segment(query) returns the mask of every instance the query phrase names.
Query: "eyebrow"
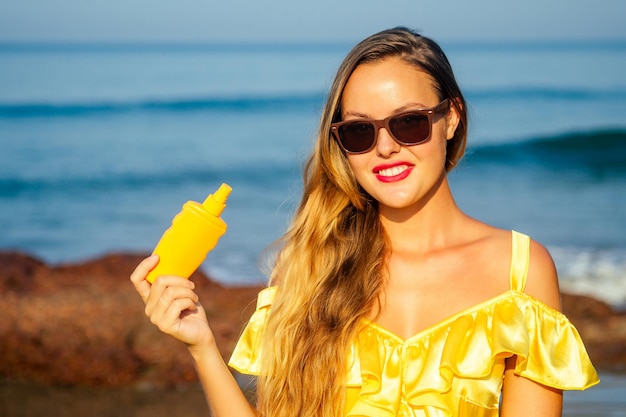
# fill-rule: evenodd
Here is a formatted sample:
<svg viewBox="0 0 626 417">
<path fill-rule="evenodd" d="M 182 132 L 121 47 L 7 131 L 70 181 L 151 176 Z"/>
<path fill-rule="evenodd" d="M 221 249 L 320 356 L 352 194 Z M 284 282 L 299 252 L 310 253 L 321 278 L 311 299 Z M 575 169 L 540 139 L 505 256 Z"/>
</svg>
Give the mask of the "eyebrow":
<svg viewBox="0 0 626 417">
<path fill-rule="evenodd" d="M 416 110 L 420 110 L 432 108 L 428 106 L 421 103 L 408 103 L 393 110 L 390 115 L 402 113 L 407 111 Z M 349 116 L 362 119 L 373 119 L 366 114 L 358 112 L 348 112 L 341 118 L 344 119 Z"/>
</svg>

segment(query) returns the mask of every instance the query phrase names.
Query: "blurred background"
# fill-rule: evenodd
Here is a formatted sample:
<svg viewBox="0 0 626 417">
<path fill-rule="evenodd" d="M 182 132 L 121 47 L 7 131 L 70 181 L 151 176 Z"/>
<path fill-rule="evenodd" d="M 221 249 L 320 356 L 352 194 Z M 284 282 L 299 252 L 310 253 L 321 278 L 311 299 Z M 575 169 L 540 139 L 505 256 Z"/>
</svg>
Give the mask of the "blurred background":
<svg viewBox="0 0 626 417">
<path fill-rule="evenodd" d="M 233 284 L 264 281 L 257 264 L 260 251 L 282 234 L 300 194 L 300 168 L 311 146 L 321 108 L 336 67 L 354 43 L 373 32 L 396 25 L 407 25 L 439 41 L 448 55 L 469 103 L 470 131 L 467 157 L 451 177 L 459 204 L 471 214 L 487 222 L 528 233 L 552 249 L 566 290 L 593 294 L 619 307 L 626 302 L 626 285 L 622 285 L 626 266 L 626 105 L 626 4 L 618 0 L 597 2 L 582 0 L 506 4 L 493 0 L 446 2 L 397 1 L 383 7 L 376 1 L 354 2 L 217 2 L 190 0 L 181 5 L 163 1 L 99 2 L 25 0 L 0 3 L 0 248 L 22 250 L 54 263 L 80 260 L 112 251 L 149 252 L 186 200 L 201 200 L 225 181 L 235 188 L 224 216 L 230 228 L 204 268 L 220 281 Z"/>
<path fill-rule="evenodd" d="M 492 0 L 430 2 L 410 0 L 387 2 L 286 1 L 155 1 L 3 0 L 0 8 L 0 250 L 21 250 L 54 264 L 84 260 L 112 252 L 148 253 L 186 200 L 201 200 L 225 181 L 234 188 L 223 216 L 230 228 L 202 268 L 219 281 L 227 285 L 258 284 L 266 280 L 258 267 L 260 252 L 282 234 L 300 195 L 300 171 L 313 141 L 321 109 L 336 67 L 355 42 L 374 32 L 397 25 L 409 26 L 438 41 L 448 55 L 469 105 L 470 127 L 467 156 L 450 177 L 459 205 L 470 214 L 489 223 L 523 232 L 544 243 L 554 255 L 564 291 L 593 295 L 620 310 L 626 305 L 626 25 L 626 3 L 620 0 L 574 0 L 507 2 Z"/>
</svg>

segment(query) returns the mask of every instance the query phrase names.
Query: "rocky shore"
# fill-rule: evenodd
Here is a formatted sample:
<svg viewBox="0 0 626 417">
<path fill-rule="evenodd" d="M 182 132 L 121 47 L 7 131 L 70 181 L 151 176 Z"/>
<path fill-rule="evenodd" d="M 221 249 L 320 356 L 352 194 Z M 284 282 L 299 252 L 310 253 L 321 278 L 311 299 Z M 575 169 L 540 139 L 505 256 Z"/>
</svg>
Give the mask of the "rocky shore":
<svg viewBox="0 0 626 417">
<path fill-rule="evenodd" d="M 78 264 L 50 266 L 26 254 L 11 252 L 2 252 L 0 259 L 0 380 L 19 383 L 106 388 L 131 387 L 145 391 L 193 386 L 197 382 L 194 368 L 184 346 L 177 341 L 160 333 L 143 314 L 143 304 L 128 281 L 129 274 L 145 255 L 115 254 Z M 597 369 L 613 372 L 626 372 L 626 313 L 614 311 L 608 304 L 583 296 L 563 294 L 564 311 L 579 330 Z M 197 272 L 193 278 L 224 357 L 229 357 L 241 329 L 253 310 L 259 287 L 223 287 Z"/>
</svg>

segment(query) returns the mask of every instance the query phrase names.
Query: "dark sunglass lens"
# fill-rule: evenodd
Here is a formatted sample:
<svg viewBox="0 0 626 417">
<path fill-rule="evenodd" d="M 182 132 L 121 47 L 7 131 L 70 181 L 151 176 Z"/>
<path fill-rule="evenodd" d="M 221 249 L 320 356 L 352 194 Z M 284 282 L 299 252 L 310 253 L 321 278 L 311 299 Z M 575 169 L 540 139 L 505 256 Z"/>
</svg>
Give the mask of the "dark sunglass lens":
<svg viewBox="0 0 626 417">
<path fill-rule="evenodd" d="M 430 126 L 428 116 L 423 114 L 415 113 L 408 113 L 394 118 L 389 121 L 389 126 L 394 136 L 400 141 L 407 144 L 417 144 L 429 138 L 430 134 Z"/>
<path fill-rule="evenodd" d="M 353 123 L 349 123 L 342 125 L 339 129 L 339 135 L 342 143 L 345 149 L 351 152 L 361 152 L 365 151 L 371 147 L 374 141 L 375 135 L 375 131 L 374 127 L 371 123 L 363 122 L 355 122 Z"/>
</svg>

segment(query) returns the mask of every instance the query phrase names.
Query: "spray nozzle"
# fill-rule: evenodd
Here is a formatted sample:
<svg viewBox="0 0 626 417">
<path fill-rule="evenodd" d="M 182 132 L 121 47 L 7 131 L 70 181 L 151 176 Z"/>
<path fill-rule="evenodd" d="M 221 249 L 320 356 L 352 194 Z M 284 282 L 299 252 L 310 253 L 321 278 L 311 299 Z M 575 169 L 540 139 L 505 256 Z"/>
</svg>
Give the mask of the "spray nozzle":
<svg viewBox="0 0 626 417">
<path fill-rule="evenodd" d="M 208 212 L 215 216 L 219 216 L 223 210 L 226 206 L 226 202 L 229 195 L 232 189 L 228 184 L 223 183 L 215 193 L 208 196 L 202 205 Z"/>
</svg>

